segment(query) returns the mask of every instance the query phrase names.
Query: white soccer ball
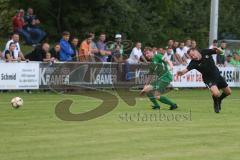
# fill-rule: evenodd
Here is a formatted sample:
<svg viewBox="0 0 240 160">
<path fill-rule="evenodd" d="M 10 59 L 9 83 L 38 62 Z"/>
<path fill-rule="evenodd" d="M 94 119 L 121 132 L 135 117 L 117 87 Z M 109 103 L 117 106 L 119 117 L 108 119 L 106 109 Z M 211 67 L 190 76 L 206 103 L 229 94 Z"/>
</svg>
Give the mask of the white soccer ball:
<svg viewBox="0 0 240 160">
<path fill-rule="evenodd" d="M 23 99 L 19 97 L 14 97 L 11 101 L 11 103 L 12 107 L 16 109 L 22 106 L 23 104 Z"/>
</svg>

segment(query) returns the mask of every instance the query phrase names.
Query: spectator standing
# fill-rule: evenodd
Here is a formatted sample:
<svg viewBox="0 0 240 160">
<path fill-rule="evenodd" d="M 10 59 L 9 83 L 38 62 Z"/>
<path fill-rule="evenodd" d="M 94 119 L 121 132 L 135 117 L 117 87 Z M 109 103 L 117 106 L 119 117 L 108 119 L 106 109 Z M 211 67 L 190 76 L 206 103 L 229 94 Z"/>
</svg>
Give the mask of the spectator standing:
<svg viewBox="0 0 240 160">
<path fill-rule="evenodd" d="M 74 54 L 72 56 L 73 59 L 77 61 L 79 61 L 79 56 L 78 58 L 79 52 L 79 48 L 78 47 L 79 43 L 79 39 L 77 37 L 73 37 L 71 40 L 71 46 L 74 52 Z"/>
<path fill-rule="evenodd" d="M 191 43 L 191 48 L 196 49 L 197 49 L 197 42 L 194 40 L 192 40 Z"/>
<path fill-rule="evenodd" d="M 165 60 L 170 60 L 168 61 L 174 62 L 174 55 L 172 53 L 172 49 L 170 48 L 168 48 L 166 53 L 165 53 L 163 57 Z"/>
<path fill-rule="evenodd" d="M 81 62 L 91 62 L 95 61 L 94 59 L 94 55 L 92 53 L 92 49 L 91 45 L 92 41 L 92 35 L 90 34 L 88 34 L 85 40 L 81 43 L 79 53 L 79 58 Z"/>
<path fill-rule="evenodd" d="M 126 61 L 127 63 L 132 64 L 136 64 L 142 61 L 141 60 L 145 61 L 143 62 L 147 62 L 147 61 L 143 55 L 142 50 L 141 51 L 142 44 L 139 42 L 137 42 L 134 48 L 133 48 L 131 53 L 129 57 Z"/>
<path fill-rule="evenodd" d="M 191 47 L 191 39 L 187 39 L 185 43 L 184 50 L 184 54 L 187 54 L 187 52 Z"/>
<path fill-rule="evenodd" d="M 176 50 L 179 46 L 179 42 L 177 41 L 175 41 L 173 45 L 173 49 L 174 55 L 176 52 Z"/>
<path fill-rule="evenodd" d="M 95 42 L 95 34 L 91 32 L 88 34 L 92 36 L 91 47 L 91 51 L 94 56 L 98 54 L 99 52 L 99 51 Z"/>
<path fill-rule="evenodd" d="M 189 55 L 187 53 L 190 48 L 191 48 L 191 39 L 187 39 L 185 43 L 184 50 L 184 59 L 185 59 L 187 64 L 190 63 L 191 60 Z"/>
<path fill-rule="evenodd" d="M 147 63 L 147 61 L 143 55 L 142 51 L 141 50 L 142 44 L 139 42 L 137 42 L 134 48 L 133 48 L 131 53 L 129 57 L 126 61 L 125 66 L 125 79 L 127 80 L 131 80 L 132 78 L 131 74 L 129 73 L 130 69 L 130 65 L 135 64 L 137 64 L 141 62 L 141 60 L 142 60 Z"/>
<path fill-rule="evenodd" d="M 99 39 L 97 43 L 96 42 L 97 49 L 98 47 L 99 52 L 96 56 L 99 61 L 103 62 L 107 62 L 108 56 L 111 55 L 111 51 L 107 50 L 107 47 L 105 42 L 106 40 L 106 35 L 105 33 L 101 33 L 99 37 Z"/>
<path fill-rule="evenodd" d="M 174 40 L 170 39 L 168 42 L 168 46 L 167 44 L 166 49 L 170 48 L 173 49 L 174 47 Z M 172 50 L 172 54 L 174 54 L 174 50 Z"/>
<path fill-rule="evenodd" d="M 167 52 L 162 48 L 159 48 L 158 50 L 158 54 L 159 53 L 163 55 Z M 144 53 L 144 55 L 145 55 L 145 54 Z"/>
<path fill-rule="evenodd" d="M 174 65 L 183 65 L 187 64 L 185 53 L 185 48 L 184 50 L 185 45 L 184 47 L 184 42 L 180 42 L 180 44 L 178 48 L 176 49 L 176 53 L 174 55 Z"/>
<path fill-rule="evenodd" d="M 60 61 L 72 61 L 72 55 L 74 55 L 74 52 L 69 42 L 70 34 L 68 31 L 64 31 L 62 34 L 62 39 L 60 41 L 61 50 L 60 53 Z"/>
<path fill-rule="evenodd" d="M 168 44 L 166 48 L 166 49 L 169 48 L 173 48 L 174 46 L 173 47 L 174 43 L 174 40 L 170 39 L 168 42 Z"/>
</svg>

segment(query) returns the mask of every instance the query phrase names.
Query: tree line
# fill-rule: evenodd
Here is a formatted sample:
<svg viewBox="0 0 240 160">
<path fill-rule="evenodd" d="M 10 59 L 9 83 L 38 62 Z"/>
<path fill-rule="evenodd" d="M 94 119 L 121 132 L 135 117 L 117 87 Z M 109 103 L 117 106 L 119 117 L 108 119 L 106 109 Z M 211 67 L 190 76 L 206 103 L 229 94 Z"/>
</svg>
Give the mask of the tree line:
<svg viewBox="0 0 240 160">
<path fill-rule="evenodd" d="M 97 34 L 103 32 L 107 33 L 108 37 L 111 38 L 117 33 L 122 33 L 125 38 L 134 41 L 140 41 L 149 46 L 164 46 L 168 39 L 174 39 L 180 41 L 190 38 L 195 40 L 198 42 L 198 46 L 205 47 L 208 45 L 210 18 L 210 8 L 211 0 L 205 0 L 198 1 L 194 0 L 182 0 L 178 1 L 174 0 L 153 0 L 149 1 L 141 0 L 61 0 L 48 0 L 44 1 L 38 0 L 0 0 L 0 32 L 2 36 L 5 36 L 12 31 L 11 22 L 11 17 L 16 13 L 17 9 L 22 8 L 26 10 L 28 7 L 32 7 L 42 23 L 42 27 L 49 33 L 50 39 L 55 40 L 60 39 L 60 33 L 65 30 L 69 31 L 74 35 L 82 38 L 86 32 L 94 32 Z M 240 34 L 240 29 L 237 24 L 240 24 L 239 13 L 240 1 L 236 0 L 227 1 L 220 0 L 219 21 L 219 38 L 224 38 L 237 39 Z"/>
</svg>

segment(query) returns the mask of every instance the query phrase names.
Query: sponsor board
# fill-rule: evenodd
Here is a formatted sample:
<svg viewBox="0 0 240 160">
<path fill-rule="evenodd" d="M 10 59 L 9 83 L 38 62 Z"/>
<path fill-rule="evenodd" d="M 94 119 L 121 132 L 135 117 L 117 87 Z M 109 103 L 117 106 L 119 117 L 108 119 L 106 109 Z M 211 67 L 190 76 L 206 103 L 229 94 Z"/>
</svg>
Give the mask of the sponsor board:
<svg viewBox="0 0 240 160">
<path fill-rule="evenodd" d="M 22 62 L 20 63 L 0 63 L 0 89 L 3 90 L 10 90 L 31 89 L 39 89 L 39 63 L 26 63 Z"/>
</svg>

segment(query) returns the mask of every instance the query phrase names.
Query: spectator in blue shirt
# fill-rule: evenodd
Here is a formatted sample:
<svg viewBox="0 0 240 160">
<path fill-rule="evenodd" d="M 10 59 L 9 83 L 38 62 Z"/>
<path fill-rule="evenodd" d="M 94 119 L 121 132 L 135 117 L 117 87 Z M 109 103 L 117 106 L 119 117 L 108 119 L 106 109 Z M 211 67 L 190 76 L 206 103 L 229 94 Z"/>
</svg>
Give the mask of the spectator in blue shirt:
<svg viewBox="0 0 240 160">
<path fill-rule="evenodd" d="M 60 53 L 60 61 L 72 61 L 72 56 L 74 53 L 74 52 L 69 42 L 70 34 L 69 32 L 65 31 L 62 34 L 62 39 L 60 41 L 61 50 Z"/>
</svg>

